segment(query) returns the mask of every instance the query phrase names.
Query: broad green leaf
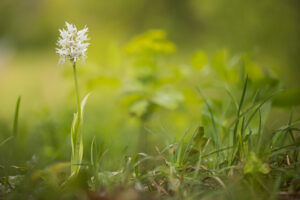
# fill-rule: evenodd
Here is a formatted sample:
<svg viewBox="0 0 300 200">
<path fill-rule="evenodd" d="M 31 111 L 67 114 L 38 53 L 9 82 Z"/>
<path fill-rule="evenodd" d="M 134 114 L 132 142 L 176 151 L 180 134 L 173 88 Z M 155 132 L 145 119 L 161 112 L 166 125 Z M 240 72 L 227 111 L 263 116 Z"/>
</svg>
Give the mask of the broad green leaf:
<svg viewBox="0 0 300 200">
<path fill-rule="evenodd" d="M 252 62 L 247 62 L 249 63 L 245 63 L 245 73 L 248 74 L 249 78 L 254 79 L 254 80 L 256 79 L 260 79 L 264 77 L 262 76 L 264 76 L 261 68 L 256 63 Z"/>
<path fill-rule="evenodd" d="M 227 69 L 226 64 L 228 61 L 228 52 L 225 50 L 224 50 L 217 52 L 214 56 L 212 62 L 212 67 L 214 68 L 221 78 L 227 80 Z"/>
<path fill-rule="evenodd" d="M 226 81 L 232 82 L 236 82 L 238 79 L 239 75 L 235 65 L 229 65 L 230 61 L 229 58 L 229 54 L 227 50 L 225 49 L 223 49 L 215 54 L 212 61 L 212 66 L 222 79 Z"/>
<path fill-rule="evenodd" d="M 141 117 L 148 111 L 149 103 L 147 100 L 137 100 L 139 101 L 135 101 L 131 106 L 129 110 L 131 111 L 129 112 L 135 116 L 140 117 Z"/>
<path fill-rule="evenodd" d="M 195 69 L 199 69 L 199 70 L 203 68 L 207 63 L 207 56 L 205 52 L 203 51 L 197 51 L 191 58 L 191 64 Z"/>
<path fill-rule="evenodd" d="M 280 87 L 280 83 L 279 79 L 274 78 L 272 77 L 268 77 L 267 76 L 260 78 L 256 79 L 253 81 L 252 82 L 252 86 L 257 90 L 258 90 L 266 86 L 270 87 L 271 88 L 278 88 L 279 85 Z"/>
<path fill-rule="evenodd" d="M 173 88 L 165 87 L 156 91 L 152 99 L 152 102 L 164 108 L 172 110 L 177 108 L 180 102 L 181 102 L 185 99 L 184 98 L 183 94 Z"/>
<path fill-rule="evenodd" d="M 167 33 L 163 30 L 151 30 L 147 32 L 133 38 L 131 42 L 125 46 L 125 49 L 126 53 L 136 55 L 147 54 L 151 55 L 162 54 L 169 54 L 174 52 L 176 48 L 174 43 L 171 42 L 166 39 L 167 35 Z"/>
</svg>

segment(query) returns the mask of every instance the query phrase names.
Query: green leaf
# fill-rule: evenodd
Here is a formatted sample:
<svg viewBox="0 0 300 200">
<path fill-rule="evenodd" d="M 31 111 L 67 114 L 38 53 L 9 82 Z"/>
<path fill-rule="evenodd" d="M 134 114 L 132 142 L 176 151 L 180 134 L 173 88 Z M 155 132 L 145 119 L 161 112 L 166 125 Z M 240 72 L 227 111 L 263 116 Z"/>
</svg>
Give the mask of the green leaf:
<svg viewBox="0 0 300 200">
<path fill-rule="evenodd" d="M 250 152 L 250 154 L 248 158 L 248 161 L 244 168 L 244 174 L 252 173 L 256 173 L 259 172 L 265 174 L 269 173 L 270 172 L 270 168 L 269 167 L 266 163 L 262 163 L 262 161 L 258 158 L 254 152 Z"/>
<path fill-rule="evenodd" d="M 203 51 L 197 51 L 191 58 L 191 64 L 195 69 L 199 69 L 199 70 L 203 68 L 207 63 L 207 56 L 205 52 Z"/>
<path fill-rule="evenodd" d="M 164 108 L 172 110 L 176 109 L 178 107 L 179 103 L 183 101 L 184 100 L 184 96 L 178 91 L 172 88 L 166 87 L 165 87 L 158 90 L 157 90 L 152 99 L 152 102 Z"/>
<path fill-rule="evenodd" d="M 149 102 L 146 100 L 137 100 L 139 101 L 135 101 L 131 106 L 129 110 L 131 114 L 138 117 L 142 117 L 143 115 L 147 113 L 149 105 Z"/>
<path fill-rule="evenodd" d="M 192 144 L 192 149 L 203 149 L 204 146 L 207 141 L 207 138 L 204 137 L 204 127 L 200 126 L 197 129 L 197 131 L 193 139 Z"/>
<path fill-rule="evenodd" d="M 97 167 L 97 153 L 98 155 L 97 151 L 97 147 L 95 141 L 95 137 L 94 135 L 91 145 L 91 151 L 90 149 L 91 157 L 91 164 L 94 169 L 98 168 Z"/>
<path fill-rule="evenodd" d="M 82 123 L 83 119 L 84 109 L 86 102 L 89 96 L 89 94 L 87 94 L 84 98 L 81 103 L 81 113 L 80 117 L 77 112 L 76 114 L 75 112 L 72 124 L 71 133 L 72 154 L 71 161 L 71 176 L 76 175 L 77 175 L 80 169 L 80 166 L 82 162 L 83 152 L 83 144 L 81 130 Z"/>
<path fill-rule="evenodd" d="M 212 62 L 212 66 L 222 79 L 226 81 L 232 82 L 236 82 L 238 80 L 239 74 L 238 76 L 238 72 L 234 67 L 236 66 L 227 64 L 230 63 L 229 60 L 229 54 L 227 50 L 225 49 L 216 53 L 213 58 Z"/>
<path fill-rule="evenodd" d="M 131 42 L 125 46 L 125 49 L 126 53 L 136 55 L 150 55 L 165 54 L 169 54 L 174 52 L 176 48 L 174 43 L 171 42 L 166 39 L 167 37 L 167 33 L 163 30 L 151 30 L 149 31 L 144 33 L 133 38 Z"/>
<path fill-rule="evenodd" d="M 226 64 L 228 61 L 228 52 L 225 50 L 224 50 L 217 52 L 214 56 L 212 62 L 212 67 L 214 68 L 221 78 L 226 80 L 227 79 L 227 75 Z"/>
<path fill-rule="evenodd" d="M 265 163 L 264 164 L 263 163 L 259 169 L 260 172 L 264 174 L 268 174 L 270 171 L 270 170 L 269 166 Z"/>
<path fill-rule="evenodd" d="M 84 98 L 81 103 L 81 117 L 83 120 L 84 109 L 86 102 L 90 94 L 91 93 L 87 94 Z"/>
<path fill-rule="evenodd" d="M 245 72 L 250 78 L 255 80 L 256 79 L 260 79 L 264 77 L 263 74 L 262 70 L 260 66 L 253 62 L 246 62 L 245 65 Z"/>
</svg>

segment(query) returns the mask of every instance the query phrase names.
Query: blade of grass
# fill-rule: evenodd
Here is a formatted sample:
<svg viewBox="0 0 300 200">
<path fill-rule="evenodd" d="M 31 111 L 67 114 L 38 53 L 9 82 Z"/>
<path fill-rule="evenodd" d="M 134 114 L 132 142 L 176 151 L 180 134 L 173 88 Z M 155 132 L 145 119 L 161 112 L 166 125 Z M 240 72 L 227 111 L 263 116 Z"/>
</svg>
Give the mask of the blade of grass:
<svg viewBox="0 0 300 200">
<path fill-rule="evenodd" d="M 196 127 L 196 128 L 193 134 L 188 143 L 186 147 L 183 155 L 182 162 L 184 163 L 186 156 L 188 150 L 191 145 L 194 138 L 200 127 L 201 127 L 200 124 Z"/>
<path fill-rule="evenodd" d="M 180 164 L 181 162 L 181 155 L 182 151 L 183 141 L 189 131 L 190 128 L 188 128 L 185 132 L 183 136 L 181 138 L 179 143 L 178 144 L 177 151 L 176 149 L 176 154 L 175 159 L 176 157 L 176 163 Z"/>
<path fill-rule="evenodd" d="M 196 87 L 197 90 L 199 94 L 203 100 L 208 109 L 212 123 L 214 131 L 213 133 L 215 134 L 213 134 L 215 145 L 216 143 L 216 148 L 219 148 L 219 140 L 218 133 L 216 125 L 215 120 L 212 109 L 208 102 L 206 98 L 201 91 L 199 87 Z"/>
<path fill-rule="evenodd" d="M 258 154 L 261 143 L 262 137 L 261 131 L 262 127 L 262 122 L 261 111 L 259 108 L 259 125 L 257 138 L 256 145 L 256 151 Z"/>
<path fill-rule="evenodd" d="M 231 153 L 231 158 L 230 156 L 228 160 L 230 161 L 228 163 L 230 166 L 235 159 L 237 153 L 240 152 L 240 149 L 237 143 L 237 133 L 239 122 L 241 117 L 240 115 L 244 101 L 246 93 L 248 80 L 248 75 L 246 75 L 246 77 L 242 93 L 237 113 L 237 119 L 234 127 L 233 134 L 231 137 L 232 145 L 234 146 L 234 150 Z M 242 135 L 238 136 L 241 137 L 241 136 Z"/>
<path fill-rule="evenodd" d="M 0 143 L 0 147 L 7 143 L 9 141 L 13 139 L 15 137 L 11 136 L 5 139 L 5 140 Z"/>
<path fill-rule="evenodd" d="M 21 96 L 19 96 L 16 103 L 14 118 L 13 127 L 13 136 L 16 137 L 17 137 L 18 128 L 18 124 L 19 112 L 21 100 Z"/>
<path fill-rule="evenodd" d="M 199 170 L 202 160 L 202 154 L 206 151 L 206 147 L 207 147 L 210 141 L 210 138 L 209 138 L 206 143 L 205 146 L 204 146 L 202 151 L 200 153 L 199 151 L 199 156 L 196 166 L 195 170 L 196 169 L 194 173 L 194 178 L 196 178 L 199 172 Z"/>
<path fill-rule="evenodd" d="M 219 149 L 215 151 L 214 151 L 202 156 L 202 158 L 210 156 L 216 153 L 231 149 L 234 147 L 232 146 L 228 147 L 227 147 L 220 149 Z"/>
<path fill-rule="evenodd" d="M 237 130 L 239 122 L 240 116 L 240 112 L 241 112 L 245 97 L 247 88 L 248 79 L 248 75 L 246 75 L 245 83 L 244 84 L 243 91 L 242 93 L 240 102 L 238 108 L 237 117 L 237 121 L 236 121 L 233 133 L 233 142 L 234 144 L 232 145 L 235 145 L 237 137 L 236 134 L 237 134 Z"/>
<path fill-rule="evenodd" d="M 234 104 L 236 109 L 238 110 L 238 104 L 236 100 L 230 91 L 227 87 L 224 87 L 226 92 L 231 99 L 233 103 Z"/>
<path fill-rule="evenodd" d="M 271 99 L 277 94 L 281 91 L 276 91 L 278 92 L 275 92 L 268 97 L 266 98 L 256 107 L 254 111 L 250 116 L 247 121 L 245 126 L 247 127 L 250 123 L 252 119 L 253 119 L 255 115 L 262 106 Z"/>
</svg>

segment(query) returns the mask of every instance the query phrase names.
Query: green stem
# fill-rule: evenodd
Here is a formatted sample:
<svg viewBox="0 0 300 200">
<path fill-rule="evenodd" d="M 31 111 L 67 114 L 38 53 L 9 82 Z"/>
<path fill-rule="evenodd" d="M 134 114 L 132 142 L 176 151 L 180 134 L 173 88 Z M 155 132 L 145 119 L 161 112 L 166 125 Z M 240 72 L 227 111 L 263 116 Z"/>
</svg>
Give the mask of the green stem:
<svg viewBox="0 0 300 200">
<path fill-rule="evenodd" d="M 82 137 L 80 131 L 82 118 L 81 120 L 81 104 L 79 94 L 78 83 L 76 69 L 76 62 L 73 61 L 73 67 L 74 79 L 75 91 L 77 102 L 77 106 L 78 106 L 76 115 L 74 115 L 74 118 L 71 131 L 72 151 L 71 163 L 77 165 L 73 165 L 72 164 L 71 169 L 72 174 L 78 174 L 80 167 L 82 159 L 83 148 L 82 143 Z"/>
<path fill-rule="evenodd" d="M 76 62 L 73 62 L 73 70 L 74 78 L 75 90 L 77 101 L 78 119 L 82 118 L 81 117 L 81 109 L 80 100 L 78 86 L 77 76 L 76 69 Z"/>
</svg>

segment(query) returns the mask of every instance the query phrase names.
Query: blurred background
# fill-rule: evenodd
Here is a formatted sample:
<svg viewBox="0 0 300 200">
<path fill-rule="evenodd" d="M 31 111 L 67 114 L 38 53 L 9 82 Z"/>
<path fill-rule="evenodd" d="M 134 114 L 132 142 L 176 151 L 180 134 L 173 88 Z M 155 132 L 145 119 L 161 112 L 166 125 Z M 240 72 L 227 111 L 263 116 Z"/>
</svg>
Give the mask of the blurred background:
<svg viewBox="0 0 300 200">
<path fill-rule="evenodd" d="M 24 141 L 24 147 L 33 146 L 37 149 L 42 146 L 42 154 L 55 159 L 65 160 L 70 154 L 69 132 L 75 106 L 71 65 L 67 63 L 58 67 L 58 56 L 55 51 L 59 28 L 63 28 L 65 21 L 75 24 L 80 29 L 87 25 L 89 29 L 90 43 L 87 62 L 78 66 L 81 97 L 88 92 L 92 91 L 87 107 L 84 132 L 88 133 L 84 139 L 88 143 L 95 134 L 106 148 L 110 147 L 110 152 L 123 150 L 135 143 L 140 122 L 135 118 L 131 118 L 120 91 L 124 84 L 124 72 L 130 63 L 130 57 L 125 52 L 124 47 L 136 36 L 153 29 L 162 29 L 168 34 L 167 38 L 176 45 L 176 51 L 164 60 L 168 66 L 183 69 L 190 64 L 191 57 L 198 49 L 206 52 L 208 59 L 221 49 L 225 49 L 231 55 L 250 54 L 251 58 L 265 67 L 274 69 L 285 88 L 299 89 L 300 61 L 300 0 L 229 0 L 225 1 L 217 0 L 116 0 L 112 1 L 88 0 L 0 0 L 0 127 L 1 139 L 7 137 L 11 129 L 15 103 L 18 96 L 22 96 L 20 119 L 20 136 Z M 181 134 L 189 127 L 195 124 L 201 115 L 201 105 L 198 101 L 192 85 L 184 92 L 189 95 L 183 103 L 187 106 L 176 111 L 166 111 L 153 118 L 155 126 L 160 131 L 165 130 L 175 137 Z M 195 85 L 203 80 L 194 76 Z M 28 152 L 28 156 L 33 154 L 34 149 Z"/>
</svg>

